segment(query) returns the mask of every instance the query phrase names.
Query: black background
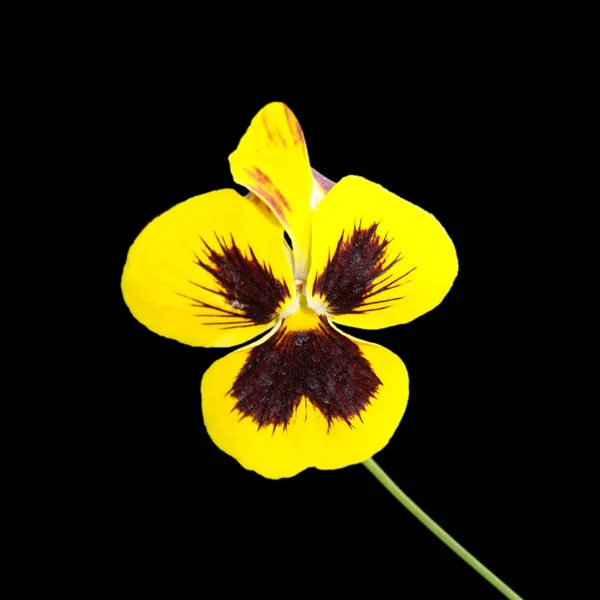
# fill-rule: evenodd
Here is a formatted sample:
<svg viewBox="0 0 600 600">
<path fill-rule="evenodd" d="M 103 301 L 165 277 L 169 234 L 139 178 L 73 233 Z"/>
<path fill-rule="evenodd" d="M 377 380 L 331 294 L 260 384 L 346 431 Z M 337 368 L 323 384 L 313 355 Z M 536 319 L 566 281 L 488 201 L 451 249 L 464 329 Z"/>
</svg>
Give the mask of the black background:
<svg viewBox="0 0 600 600">
<path fill-rule="evenodd" d="M 555 401 L 540 389 L 548 364 L 533 358 L 545 338 L 540 317 L 536 317 L 541 256 L 546 252 L 536 236 L 541 203 L 529 178 L 532 158 L 526 149 L 535 135 L 531 109 L 521 96 L 519 79 L 503 86 L 475 72 L 461 76 L 449 66 L 404 88 L 401 74 L 381 80 L 364 70 L 353 80 L 308 70 L 301 86 L 262 85 L 261 78 L 227 87 L 199 71 L 182 78 L 154 78 L 151 70 L 120 75 L 104 99 L 111 117 L 105 117 L 113 149 L 107 158 L 101 212 L 107 219 L 105 264 L 110 264 L 108 310 L 112 343 L 101 364 L 110 390 L 93 410 L 103 429 L 96 457 L 98 518 L 114 544 L 108 568 L 131 578 L 197 576 L 199 581 L 225 592 L 281 595 L 304 586 L 311 592 L 366 593 L 373 598 L 389 594 L 405 598 L 501 598 L 499 594 L 413 518 L 361 465 L 330 472 L 310 469 L 289 480 L 271 481 L 245 470 L 213 445 L 201 420 L 199 386 L 203 371 L 228 350 L 189 348 L 149 332 L 131 316 L 120 295 L 119 280 L 128 247 L 147 222 L 171 206 L 194 195 L 232 185 L 227 160 L 255 113 L 270 100 L 286 101 L 302 123 L 313 167 L 334 181 L 348 174 L 363 175 L 435 214 L 456 244 L 461 270 L 454 286 L 440 307 L 409 324 L 379 331 L 357 332 L 360 337 L 383 344 L 403 358 L 410 374 L 411 392 L 407 412 L 389 445 L 375 458 L 408 495 L 488 567 L 525 598 L 537 597 L 543 567 L 529 561 L 540 549 L 543 520 L 539 508 L 546 502 L 548 454 L 543 447 L 544 417 Z"/>
</svg>

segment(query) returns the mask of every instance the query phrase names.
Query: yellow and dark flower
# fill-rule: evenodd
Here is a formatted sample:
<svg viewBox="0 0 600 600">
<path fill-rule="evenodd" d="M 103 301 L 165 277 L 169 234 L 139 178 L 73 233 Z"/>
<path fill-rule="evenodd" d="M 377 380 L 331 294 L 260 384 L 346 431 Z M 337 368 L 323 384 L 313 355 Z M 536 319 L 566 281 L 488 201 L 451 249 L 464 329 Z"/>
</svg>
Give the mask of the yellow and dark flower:
<svg viewBox="0 0 600 600">
<path fill-rule="evenodd" d="M 286 105 L 273 102 L 260 111 L 229 160 L 234 181 L 250 190 L 245 198 L 231 188 L 210 192 L 182 202 L 155 219 L 141 232 L 129 251 L 122 279 L 123 296 L 134 317 L 154 332 L 193 346 L 231 347 L 262 337 L 215 362 L 204 375 L 201 386 L 203 416 L 208 431 L 217 446 L 248 468 L 270 478 L 290 477 L 309 467 L 333 469 L 364 461 L 386 446 L 401 420 L 408 398 L 408 376 L 403 362 L 392 351 L 341 332 L 335 324 L 374 330 L 408 322 L 437 306 L 451 287 L 459 268 L 453 242 L 433 215 L 360 176 L 347 176 L 335 184 L 310 167 L 303 131 L 295 116 Z"/>
</svg>

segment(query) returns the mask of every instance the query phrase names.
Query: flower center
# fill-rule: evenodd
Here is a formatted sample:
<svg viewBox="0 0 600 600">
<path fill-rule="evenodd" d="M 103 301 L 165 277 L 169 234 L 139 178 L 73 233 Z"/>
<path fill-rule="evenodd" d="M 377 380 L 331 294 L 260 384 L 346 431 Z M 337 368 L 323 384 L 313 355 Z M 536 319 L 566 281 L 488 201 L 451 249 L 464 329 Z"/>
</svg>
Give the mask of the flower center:
<svg viewBox="0 0 600 600">
<path fill-rule="evenodd" d="M 322 301 L 316 298 L 308 298 L 306 292 L 306 280 L 302 279 L 295 279 L 294 283 L 295 289 L 295 299 L 281 312 L 281 318 L 285 319 L 299 311 L 304 309 L 308 310 L 316 316 L 324 316 L 327 312 Z"/>
</svg>

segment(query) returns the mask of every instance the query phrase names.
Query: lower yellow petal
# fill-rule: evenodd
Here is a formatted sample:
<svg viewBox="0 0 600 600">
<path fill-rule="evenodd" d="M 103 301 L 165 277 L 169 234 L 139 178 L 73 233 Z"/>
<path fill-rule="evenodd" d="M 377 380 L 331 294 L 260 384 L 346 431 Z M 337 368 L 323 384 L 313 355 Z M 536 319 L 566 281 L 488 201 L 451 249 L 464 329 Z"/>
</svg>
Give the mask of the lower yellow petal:
<svg viewBox="0 0 600 600">
<path fill-rule="evenodd" d="M 192 198 L 175 206 L 155 219 L 143 230 L 130 248 L 122 277 L 123 296 L 133 315 L 148 328 L 161 335 L 195 346 L 230 346 L 244 343 L 274 326 L 281 311 L 295 300 L 292 272 L 284 251 L 283 229 L 280 224 L 257 205 L 255 199 L 242 197 L 235 190 L 223 189 Z"/>
<path fill-rule="evenodd" d="M 209 434 L 218 447 L 237 460 L 246 468 L 272 479 L 292 476 L 309 467 L 335 469 L 362 462 L 382 449 L 394 433 L 404 413 L 408 398 L 408 377 L 404 364 L 395 354 L 381 346 L 346 336 L 310 311 L 303 309 L 284 320 L 279 330 L 271 332 L 268 338 L 232 353 L 214 363 L 204 375 L 201 388 L 204 420 Z M 373 393 L 363 402 L 365 389 Z M 372 374 L 365 373 L 365 363 Z"/>
</svg>

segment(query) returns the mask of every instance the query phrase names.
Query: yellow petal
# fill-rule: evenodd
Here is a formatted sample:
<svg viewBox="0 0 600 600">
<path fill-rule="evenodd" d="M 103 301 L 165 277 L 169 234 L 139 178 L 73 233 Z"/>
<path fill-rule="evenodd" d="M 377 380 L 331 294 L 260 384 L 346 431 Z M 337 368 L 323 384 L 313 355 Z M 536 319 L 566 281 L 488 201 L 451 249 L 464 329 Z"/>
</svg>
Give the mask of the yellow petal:
<svg viewBox="0 0 600 600">
<path fill-rule="evenodd" d="M 455 248 L 449 236 L 433 215 L 362 177 L 350 176 L 344 178 L 328 193 L 320 204 L 314 218 L 311 265 L 308 281 L 308 304 L 318 312 L 327 314 L 337 323 L 359 328 L 376 329 L 408 322 L 436 307 L 448 292 L 457 274 L 458 264 Z"/>
<path fill-rule="evenodd" d="M 293 243 L 297 274 L 302 277 L 302 270 L 307 271 L 310 248 L 310 229 L 315 204 L 323 195 L 322 189 L 313 179 L 304 137 L 300 124 L 290 109 L 283 103 L 271 103 L 262 109 L 255 117 L 236 149 L 229 157 L 231 172 L 235 181 L 253 192 L 267 204 L 280 221 L 292 239 Z"/>
<path fill-rule="evenodd" d="M 122 294 L 133 315 L 148 328 L 159 334 L 193 346 L 231 346 L 246 342 L 275 325 L 280 311 L 294 302 L 292 271 L 283 249 L 283 231 L 279 223 L 260 209 L 252 198 L 244 198 L 232 189 L 223 189 L 192 198 L 175 206 L 155 219 L 143 230 L 130 248 L 122 277 Z"/>
<path fill-rule="evenodd" d="M 292 476 L 309 467 L 335 469 L 364 461 L 386 445 L 396 429 L 406 408 L 408 396 L 408 377 L 404 364 L 396 355 L 383 347 L 347 336 L 329 325 L 325 317 L 320 318 L 311 310 L 302 308 L 288 318 L 264 340 L 238 350 L 215 362 L 204 375 L 201 388 L 204 420 L 209 434 L 218 447 L 237 460 L 246 468 L 272 479 Z"/>
</svg>

